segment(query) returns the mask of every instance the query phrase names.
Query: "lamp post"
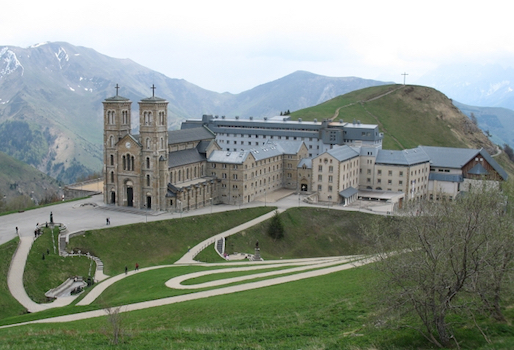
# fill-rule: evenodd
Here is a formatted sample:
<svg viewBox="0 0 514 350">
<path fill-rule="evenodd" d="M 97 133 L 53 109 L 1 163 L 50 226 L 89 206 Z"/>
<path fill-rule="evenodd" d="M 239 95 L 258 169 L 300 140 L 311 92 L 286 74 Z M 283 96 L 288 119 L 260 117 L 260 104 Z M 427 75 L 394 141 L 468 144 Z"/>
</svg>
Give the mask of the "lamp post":
<svg viewBox="0 0 514 350">
<path fill-rule="evenodd" d="M 143 204 L 143 205 L 145 212 L 145 223 L 147 223 L 147 211 L 146 204 Z"/>
<path fill-rule="evenodd" d="M 209 198 L 211 206 L 211 215 L 213 210 L 213 205 L 212 198 L 213 197 Z"/>
</svg>

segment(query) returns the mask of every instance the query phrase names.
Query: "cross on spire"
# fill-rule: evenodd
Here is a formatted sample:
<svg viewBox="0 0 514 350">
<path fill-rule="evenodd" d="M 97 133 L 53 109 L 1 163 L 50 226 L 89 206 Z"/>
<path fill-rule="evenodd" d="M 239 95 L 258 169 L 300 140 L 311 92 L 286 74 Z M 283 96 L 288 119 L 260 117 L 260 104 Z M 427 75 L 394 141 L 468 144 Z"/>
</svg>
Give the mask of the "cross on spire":
<svg viewBox="0 0 514 350">
<path fill-rule="evenodd" d="M 118 96 L 118 93 L 119 87 L 117 83 L 115 87 L 116 91 L 116 96 Z"/>
<path fill-rule="evenodd" d="M 155 92 L 156 86 L 155 88 L 154 83 L 151 88 L 152 90 L 152 97 L 155 97 Z"/>
<path fill-rule="evenodd" d="M 408 74 L 404 72 L 405 73 L 400 74 L 404 76 L 404 80 L 403 85 L 405 85 L 405 81 L 406 77 Z"/>
</svg>

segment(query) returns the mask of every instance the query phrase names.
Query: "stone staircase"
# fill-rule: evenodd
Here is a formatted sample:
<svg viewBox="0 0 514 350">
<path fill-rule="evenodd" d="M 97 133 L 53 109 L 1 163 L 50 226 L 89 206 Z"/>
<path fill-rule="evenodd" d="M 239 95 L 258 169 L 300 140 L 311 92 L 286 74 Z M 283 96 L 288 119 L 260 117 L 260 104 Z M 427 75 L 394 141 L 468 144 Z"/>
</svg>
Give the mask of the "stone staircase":
<svg viewBox="0 0 514 350">
<path fill-rule="evenodd" d="M 99 258 L 88 253 L 85 254 L 80 252 L 78 253 L 70 253 L 66 250 L 67 244 L 70 238 L 78 235 L 85 234 L 85 230 L 72 233 L 68 234 L 61 234 L 59 238 L 59 255 L 64 257 L 81 256 L 85 256 L 94 261 L 96 265 L 96 270 L 100 276 L 105 276 L 103 273 L 104 266 L 103 262 Z M 97 274 L 95 272 L 95 277 Z"/>
<path fill-rule="evenodd" d="M 222 238 L 218 239 L 216 243 L 216 251 L 217 251 L 219 255 L 223 257 L 225 252 L 225 240 L 223 236 Z"/>
</svg>

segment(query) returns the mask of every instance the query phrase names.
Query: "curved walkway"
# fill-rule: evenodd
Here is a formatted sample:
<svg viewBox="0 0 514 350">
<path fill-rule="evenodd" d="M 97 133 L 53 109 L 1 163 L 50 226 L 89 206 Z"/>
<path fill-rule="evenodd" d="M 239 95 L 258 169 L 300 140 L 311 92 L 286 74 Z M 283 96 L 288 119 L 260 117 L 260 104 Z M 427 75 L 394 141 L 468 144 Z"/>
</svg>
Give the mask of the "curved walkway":
<svg viewBox="0 0 514 350">
<path fill-rule="evenodd" d="M 220 288 L 211 290 L 148 301 L 125 305 L 120 307 L 120 312 L 128 312 L 187 301 L 201 299 L 221 295 L 228 294 L 271 286 L 313 277 L 321 276 L 363 265 L 373 262 L 373 258 L 367 258 L 351 262 L 340 257 L 341 261 L 337 265 L 315 270 L 255 282 Z M 54 317 L 0 327 L 5 328 L 36 323 L 57 323 L 88 319 L 107 315 L 106 310 L 95 310 L 76 314 Z M 284 274 L 288 271 L 282 271 Z"/>
<path fill-rule="evenodd" d="M 36 312 L 52 308 L 65 306 L 70 304 L 77 296 L 65 297 L 56 299 L 53 303 L 43 304 L 35 303 L 27 294 L 23 284 L 23 275 L 28 255 L 34 240 L 32 237 L 20 237 L 20 241 L 12 261 L 7 277 L 7 281 L 9 289 L 14 298 L 30 312 Z"/>
</svg>

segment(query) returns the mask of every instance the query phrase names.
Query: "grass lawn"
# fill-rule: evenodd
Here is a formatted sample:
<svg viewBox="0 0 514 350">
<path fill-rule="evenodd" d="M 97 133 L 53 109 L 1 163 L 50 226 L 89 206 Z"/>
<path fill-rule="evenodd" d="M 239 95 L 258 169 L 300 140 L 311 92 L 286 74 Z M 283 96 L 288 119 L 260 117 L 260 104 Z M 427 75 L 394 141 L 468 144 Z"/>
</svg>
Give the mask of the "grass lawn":
<svg viewBox="0 0 514 350">
<path fill-rule="evenodd" d="M 30 298 L 38 303 L 46 303 L 47 299 L 44 294 L 48 291 L 58 286 L 71 277 L 78 276 L 88 277 L 90 269 L 93 275 L 97 265 L 86 257 L 71 257 L 65 258 L 58 255 L 57 251 L 54 254 L 54 243 L 57 250 L 58 248 L 57 242 L 58 232 L 54 232 L 52 243 L 52 234 L 50 229 L 45 229 L 43 234 L 34 242 L 28 257 L 23 277 L 25 289 Z"/>
<path fill-rule="evenodd" d="M 120 320 L 124 336 L 116 348 L 125 349 L 400 349 L 433 349 L 423 337 L 410 328 L 391 329 L 380 326 L 382 322 L 375 317 L 382 306 L 376 300 L 376 292 L 373 288 L 376 272 L 369 265 L 326 275 L 274 286 L 121 314 Z M 303 207 L 290 209 L 280 215 L 285 228 L 285 239 L 275 242 L 266 235 L 266 222 L 227 239 L 227 250 L 251 252 L 257 239 L 264 259 L 271 259 L 361 254 L 365 243 L 359 232 L 362 223 L 369 221 L 369 214 Z M 212 231 L 209 236 L 236 225 L 236 214 L 217 217 L 207 215 L 202 223 L 199 217 L 144 224 L 87 232 L 91 239 L 91 249 L 102 252 L 105 260 L 115 262 L 128 250 L 130 254 L 136 254 L 141 266 L 156 265 L 175 259 L 190 245 L 204 239 L 197 231 Z M 107 316 L 92 319 L 58 324 L 37 324 L 0 329 L 0 349 L 40 349 L 111 348 L 112 331 Z M 165 287 L 164 282 L 175 276 L 210 269 L 221 269 L 232 266 L 228 263 L 218 267 L 187 266 L 167 267 L 130 276 L 108 288 L 102 296 L 89 307 L 70 306 L 35 314 L 17 316 L 11 311 L 0 323 L 17 322 L 71 313 L 195 292 L 202 290 L 173 290 Z M 514 327 L 485 319 L 476 320 L 493 343 L 488 344 L 473 325 L 472 320 L 454 316 L 451 321 L 461 349 L 514 349 Z M 50 236 L 46 233 L 34 243 L 34 261 L 43 272 L 47 270 L 53 254 L 41 259 L 41 250 L 52 244 Z M 258 273 L 266 270 L 242 272 L 224 272 L 217 275 L 201 277 L 187 282 L 192 284 L 217 279 Z M 169 248 L 154 247 L 148 242 L 140 243 L 141 237 L 157 240 Z M 3 268 L 7 256 L 14 253 L 14 244 L 0 253 Z M 153 260 L 143 254 L 153 253 L 155 248 L 161 259 Z M 514 319 L 514 308 L 507 308 L 505 315 L 510 320 Z M 210 246 L 205 256 L 215 259 Z M 242 221 L 264 214 L 254 212 Z M 118 263 L 119 274 L 123 272 L 124 263 Z M 95 239 L 95 234 L 104 238 L 107 242 Z M 171 250 L 168 245 L 170 241 L 177 242 Z M 414 326 L 419 322 L 414 318 L 409 325 Z M 146 235 L 141 236 L 144 226 Z"/>
<path fill-rule="evenodd" d="M 121 319 L 124 336 L 121 343 L 116 348 L 127 349 L 432 349 L 423 338 L 411 329 L 392 330 L 376 326 L 373 311 L 377 306 L 370 297 L 369 288 L 376 272 L 367 266 L 327 275 L 265 288 L 149 309 L 123 314 Z M 29 325 L 0 330 L 0 349 L 75 349 L 80 344 L 81 348 L 111 349 L 111 333 L 106 316 L 94 319 L 60 324 Z M 454 322 L 459 328 L 457 334 L 462 349 L 511 349 L 514 345 L 514 331 L 512 326 L 489 323 L 485 329 L 494 342 L 488 345 L 475 329 L 468 329 L 470 321 L 456 318 Z M 511 309 L 507 316 L 514 316 Z"/>
<path fill-rule="evenodd" d="M 297 207 L 289 209 L 279 215 L 285 229 L 283 239 L 275 241 L 266 233 L 269 221 L 261 223 L 238 234 L 228 237 L 226 241 L 226 249 L 229 254 L 235 252 L 254 253 L 255 242 L 259 240 L 260 254 L 266 260 L 336 256 L 363 254 L 364 240 L 360 233 L 361 225 L 374 216 L 370 214 L 321 208 Z"/>
</svg>

